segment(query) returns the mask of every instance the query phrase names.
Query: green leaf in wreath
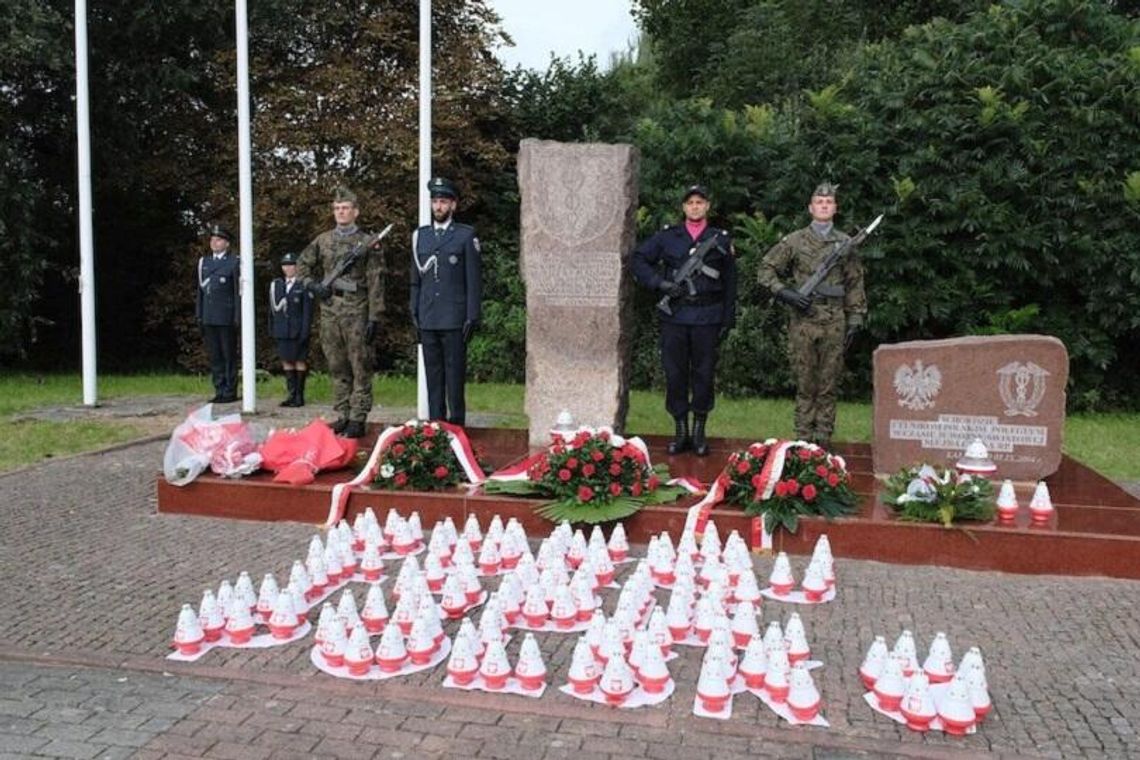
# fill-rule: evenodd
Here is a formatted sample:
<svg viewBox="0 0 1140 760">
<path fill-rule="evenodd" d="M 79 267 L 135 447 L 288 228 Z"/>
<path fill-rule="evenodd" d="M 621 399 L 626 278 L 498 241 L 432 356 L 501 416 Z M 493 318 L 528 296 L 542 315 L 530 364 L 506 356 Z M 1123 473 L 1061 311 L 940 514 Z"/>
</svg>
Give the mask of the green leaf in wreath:
<svg viewBox="0 0 1140 760">
<path fill-rule="evenodd" d="M 535 511 L 543 517 L 554 522 L 568 521 L 572 523 L 579 522 L 593 524 L 613 521 L 626 518 L 634 514 L 644 506 L 645 501 L 631 497 L 620 497 L 597 503 L 583 503 L 572 497 L 538 506 Z"/>
<path fill-rule="evenodd" d="M 527 496 L 542 496 L 542 492 L 536 484 L 529 480 L 515 480 L 511 481 L 493 480 L 488 480 L 483 485 L 484 494 L 501 494 Z"/>
</svg>

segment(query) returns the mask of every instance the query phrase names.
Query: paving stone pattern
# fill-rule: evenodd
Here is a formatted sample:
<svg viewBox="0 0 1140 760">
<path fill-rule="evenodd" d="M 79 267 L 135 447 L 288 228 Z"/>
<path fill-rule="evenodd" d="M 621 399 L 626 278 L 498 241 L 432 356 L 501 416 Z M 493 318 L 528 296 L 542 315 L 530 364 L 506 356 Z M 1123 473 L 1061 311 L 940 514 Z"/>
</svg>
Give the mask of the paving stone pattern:
<svg viewBox="0 0 1140 760">
<path fill-rule="evenodd" d="M 164 445 L 153 443 L 43 465 L 0 478 L 0 605 L 7 622 L 0 630 L 0 756 L 119 757 L 429 757 L 776 757 L 780 758 L 945 757 L 1140 758 L 1135 732 L 1140 723 L 1140 583 L 1112 579 L 1021 576 L 838 560 L 839 598 L 831 604 L 808 608 L 765 603 L 763 622 L 800 611 L 815 654 L 826 666 L 816 673 L 831 730 L 788 726 L 748 695 L 736 696 L 732 720 L 724 722 L 695 718 L 691 710 L 702 650 L 684 648 L 670 667 L 679 687 L 673 698 L 659 709 L 615 710 L 581 702 L 550 689 L 542 700 L 442 689 L 443 667 L 390 682 L 356 683 L 330 678 L 311 667 L 308 641 L 265 650 L 215 650 L 191 665 L 164 660 L 179 605 L 197 604 L 203 589 L 247 569 L 257 582 L 269 570 L 284 578 L 293 559 L 303 556 L 314 526 L 242 522 L 154 514 L 154 480 Z M 995 709 L 977 735 L 956 740 L 937 733 L 918 735 L 873 713 L 864 703 L 856 669 L 874 633 L 894 638 L 904 626 L 914 630 L 923 648 L 937 630 L 946 630 L 957 654 L 977 643 L 985 653 Z M 575 636 L 539 635 L 554 687 L 563 682 Z M 756 571 L 765 579 L 772 560 L 759 557 Z M 508 649 L 513 661 L 521 636 Z"/>
</svg>

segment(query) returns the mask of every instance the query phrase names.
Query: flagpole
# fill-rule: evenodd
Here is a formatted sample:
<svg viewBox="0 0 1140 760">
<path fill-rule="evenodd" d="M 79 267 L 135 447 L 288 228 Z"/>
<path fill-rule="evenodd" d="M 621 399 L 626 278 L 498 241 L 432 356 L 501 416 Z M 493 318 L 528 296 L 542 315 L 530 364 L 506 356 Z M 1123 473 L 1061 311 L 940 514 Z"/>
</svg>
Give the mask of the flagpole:
<svg viewBox="0 0 1140 760">
<path fill-rule="evenodd" d="M 256 345 L 254 288 L 251 147 L 247 0 L 236 0 L 237 80 L 239 182 L 241 330 L 242 393 L 242 412 L 249 413 L 256 412 Z"/>
<path fill-rule="evenodd" d="M 87 12 L 86 0 L 75 0 L 76 99 L 77 156 L 78 172 L 78 217 L 80 261 L 79 289 L 81 300 L 81 339 L 83 404 L 87 406 L 97 406 L 97 369 L 94 259 L 89 120 Z"/>
<path fill-rule="evenodd" d="M 423 226 L 430 223 L 430 198 L 426 187 L 431 175 L 431 127 L 431 4 L 430 0 L 420 0 L 419 5 L 419 199 L 418 225 Z M 422 346 L 417 346 L 417 418 L 428 419 L 429 413 Z"/>
</svg>

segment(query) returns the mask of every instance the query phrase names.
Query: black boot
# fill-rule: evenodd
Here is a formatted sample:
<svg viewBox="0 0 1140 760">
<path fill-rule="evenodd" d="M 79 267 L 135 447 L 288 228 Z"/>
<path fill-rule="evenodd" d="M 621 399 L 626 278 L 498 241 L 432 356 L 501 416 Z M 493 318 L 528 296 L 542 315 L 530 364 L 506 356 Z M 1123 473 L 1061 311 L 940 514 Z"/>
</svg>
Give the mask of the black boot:
<svg viewBox="0 0 1140 760">
<path fill-rule="evenodd" d="M 693 439 L 693 445 L 694 453 L 699 457 L 704 457 L 708 455 L 709 449 L 706 437 L 706 427 L 707 415 L 701 414 L 694 414 Z"/>
<path fill-rule="evenodd" d="M 365 427 L 365 423 L 362 421 L 349 421 L 345 428 L 343 435 L 348 438 L 360 438 L 364 437 L 366 432 Z"/>
<path fill-rule="evenodd" d="M 293 396 L 293 407 L 301 407 L 305 406 L 305 401 L 304 396 L 305 386 L 308 370 L 296 370 L 296 379 L 295 392 Z"/>
<path fill-rule="evenodd" d="M 294 370 L 284 370 L 287 392 L 285 399 L 279 403 L 279 407 L 292 407 L 296 406 L 295 401 L 297 378 L 297 372 Z"/>
<path fill-rule="evenodd" d="M 686 414 L 675 418 L 675 435 L 674 440 L 669 443 L 667 447 L 667 454 L 672 455 L 680 454 L 690 449 L 691 443 L 688 420 L 688 415 Z"/>
<path fill-rule="evenodd" d="M 338 435 L 344 433 L 349 424 L 349 420 L 346 418 L 340 418 L 330 425 L 332 432 Z"/>
</svg>

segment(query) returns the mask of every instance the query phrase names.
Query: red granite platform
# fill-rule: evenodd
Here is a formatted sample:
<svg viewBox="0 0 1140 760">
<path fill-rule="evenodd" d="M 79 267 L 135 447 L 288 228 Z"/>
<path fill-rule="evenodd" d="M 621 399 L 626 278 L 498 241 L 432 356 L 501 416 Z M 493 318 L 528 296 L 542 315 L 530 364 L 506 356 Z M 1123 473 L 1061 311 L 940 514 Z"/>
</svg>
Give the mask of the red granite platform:
<svg viewBox="0 0 1140 760">
<path fill-rule="evenodd" d="M 819 533 L 827 532 L 837 556 L 904 564 L 923 564 L 1033 574 L 1094 575 L 1140 579 L 1140 501 L 1104 477 L 1068 456 L 1047 482 L 1057 511 L 1052 521 L 1042 526 L 1031 524 L 1026 506 L 1034 484 L 1020 484 L 1016 490 L 1023 509 L 1012 524 L 968 524 L 948 529 L 935 525 L 899 521 L 878 499 L 879 482 L 871 474 L 871 447 L 866 444 L 838 444 L 835 449 L 846 457 L 861 504 L 859 514 L 831 522 L 818 518 L 802 520 L 797 535 L 776 532 L 776 548 L 799 554 L 809 553 Z M 186 487 L 173 487 L 157 476 L 158 512 L 254 520 L 324 523 L 332 486 L 351 477 L 348 471 L 321 474 L 314 484 L 301 487 L 278 485 L 265 473 L 232 481 L 205 474 Z M 518 518 L 532 535 L 542 535 L 551 525 L 532 512 L 538 501 L 455 491 L 437 493 L 366 491 L 352 494 L 348 509 L 349 517 L 366 508 L 418 510 L 426 527 L 448 515 L 458 522 L 475 512 L 483 522 L 495 513 Z M 750 440 L 713 439 L 711 456 L 701 459 L 688 454 L 672 458 L 665 455 L 666 437 L 645 436 L 654 462 L 667 462 L 674 476 L 688 475 L 709 483 L 719 472 L 730 452 L 745 447 Z M 470 439 L 485 463 L 497 469 L 527 454 L 526 431 L 507 429 L 468 429 Z M 697 499 L 690 496 L 671 505 L 646 508 L 625 522 L 631 540 L 642 542 L 663 529 L 677 534 L 684 525 L 686 510 Z M 722 531 L 736 529 L 747 537 L 750 519 L 735 505 L 713 510 L 713 517 Z M 377 432 L 373 429 L 363 448 L 369 449 Z"/>
</svg>

